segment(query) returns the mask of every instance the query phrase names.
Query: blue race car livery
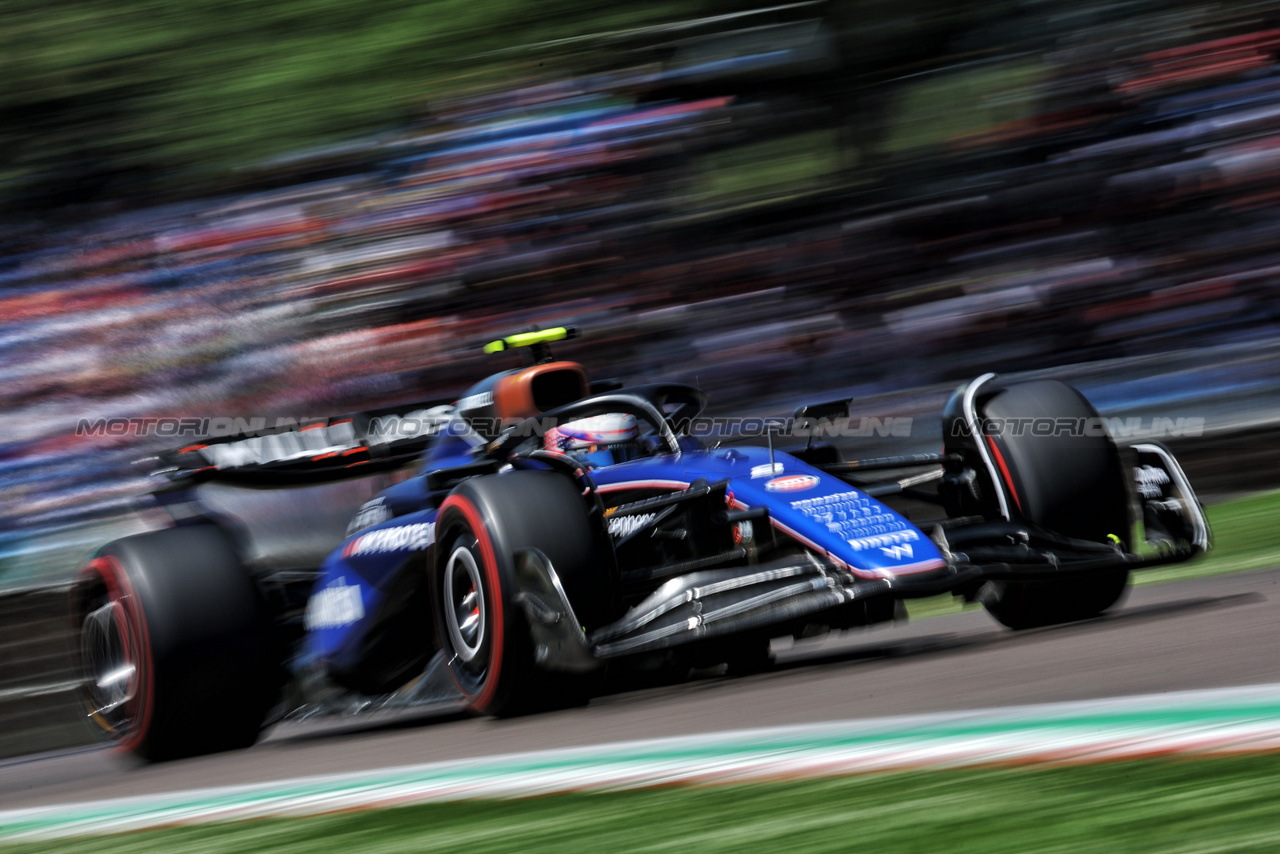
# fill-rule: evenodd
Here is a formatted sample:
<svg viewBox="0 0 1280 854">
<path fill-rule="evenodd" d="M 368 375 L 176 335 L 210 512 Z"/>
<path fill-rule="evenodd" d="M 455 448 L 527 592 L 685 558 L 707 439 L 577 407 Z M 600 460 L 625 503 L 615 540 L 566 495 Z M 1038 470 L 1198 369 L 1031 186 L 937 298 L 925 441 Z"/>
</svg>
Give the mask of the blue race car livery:
<svg viewBox="0 0 1280 854">
<path fill-rule="evenodd" d="M 85 709 L 106 737 L 142 758 L 163 759 L 249 745 L 272 720 L 332 710 L 451 700 L 482 714 L 508 715 L 588 698 L 600 672 L 625 674 L 646 668 L 726 666 L 731 673 L 768 666 L 770 641 L 901 619 L 905 600 L 948 592 L 982 604 L 999 621 L 1014 630 L 1093 617 L 1121 599 L 1132 570 L 1193 558 L 1211 545 L 1208 525 L 1185 475 L 1169 450 L 1153 442 L 1118 448 L 1080 392 L 1058 382 L 1007 383 L 988 374 L 962 386 L 944 407 L 942 452 L 851 460 L 823 440 L 794 446 L 707 445 L 688 430 L 706 403 L 702 392 L 688 385 L 591 383 L 582 365 L 553 359 L 548 344 L 575 334 L 562 328 L 512 336 L 485 347 L 488 352 L 521 351 L 525 365 L 489 376 L 455 401 L 358 414 L 273 433 L 197 443 L 160 458 L 164 486 L 151 497 L 172 518 L 172 527 L 108 543 L 84 568 L 72 599 L 80 627 Z M 849 419 L 847 400 L 797 408 L 796 425 L 833 425 Z M 284 494 L 297 509 L 287 520 L 252 512 L 255 501 Z M 1152 547 L 1139 554 L 1132 545 L 1139 530 Z"/>
</svg>

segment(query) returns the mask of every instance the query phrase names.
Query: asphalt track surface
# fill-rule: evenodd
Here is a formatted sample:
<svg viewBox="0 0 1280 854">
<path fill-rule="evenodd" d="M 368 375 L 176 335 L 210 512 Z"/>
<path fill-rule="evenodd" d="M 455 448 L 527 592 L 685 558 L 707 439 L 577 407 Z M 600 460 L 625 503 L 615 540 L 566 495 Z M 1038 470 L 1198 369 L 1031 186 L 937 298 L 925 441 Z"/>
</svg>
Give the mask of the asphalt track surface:
<svg viewBox="0 0 1280 854">
<path fill-rule="evenodd" d="M 759 727 L 1267 683 L 1280 681 L 1280 568 L 1132 589 L 1127 600 L 1107 616 L 1078 624 L 1017 633 L 1002 629 L 979 610 L 774 647 L 778 660 L 769 672 L 737 678 L 710 675 L 678 683 L 619 691 L 595 699 L 584 707 L 507 720 L 474 719 L 447 708 L 281 726 L 253 749 L 154 766 L 138 765 L 111 751 L 91 750 L 0 763 L 0 805 L 10 808 L 167 792 L 554 748 Z"/>
</svg>

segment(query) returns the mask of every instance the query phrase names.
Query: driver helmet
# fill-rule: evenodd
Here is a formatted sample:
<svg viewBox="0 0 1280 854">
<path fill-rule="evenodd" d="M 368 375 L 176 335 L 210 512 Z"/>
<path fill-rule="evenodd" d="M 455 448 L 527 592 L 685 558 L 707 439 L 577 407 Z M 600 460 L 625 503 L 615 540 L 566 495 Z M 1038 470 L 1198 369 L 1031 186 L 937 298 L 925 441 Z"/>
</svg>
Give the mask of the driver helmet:
<svg viewBox="0 0 1280 854">
<path fill-rule="evenodd" d="M 636 417 L 630 414 L 618 413 L 607 413 L 564 423 L 547 431 L 544 438 L 546 450 L 565 454 L 591 468 L 610 465 L 636 458 L 639 454 L 639 431 Z"/>
</svg>

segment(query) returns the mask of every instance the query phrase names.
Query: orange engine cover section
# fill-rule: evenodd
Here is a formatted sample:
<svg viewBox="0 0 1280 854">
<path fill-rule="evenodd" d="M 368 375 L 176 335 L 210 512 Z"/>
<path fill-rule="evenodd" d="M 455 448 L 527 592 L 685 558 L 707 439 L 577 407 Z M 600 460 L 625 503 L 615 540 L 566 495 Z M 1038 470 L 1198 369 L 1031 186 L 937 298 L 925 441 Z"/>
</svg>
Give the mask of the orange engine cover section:
<svg viewBox="0 0 1280 854">
<path fill-rule="evenodd" d="M 558 361 L 531 366 L 508 374 L 499 378 L 492 389 L 495 414 L 498 418 L 527 418 L 589 396 L 589 383 L 584 368 L 576 362 Z"/>
</svg>

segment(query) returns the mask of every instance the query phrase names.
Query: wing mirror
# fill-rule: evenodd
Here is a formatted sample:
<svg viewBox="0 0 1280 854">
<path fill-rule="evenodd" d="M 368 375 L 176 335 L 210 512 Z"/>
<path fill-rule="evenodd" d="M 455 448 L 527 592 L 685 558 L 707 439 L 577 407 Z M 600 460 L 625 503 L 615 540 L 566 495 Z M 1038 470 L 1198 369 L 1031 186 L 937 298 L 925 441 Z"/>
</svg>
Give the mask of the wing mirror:
<svg viewBox="0 0 1280 854">
<path fill-rule="evenodd" d="M 793 415 L 795 421 L 808 425 L 818 421 L 832 422 L 838 419 L 848 419 L 850 415 L 849 400 L 837 400 L 827 402 L 803 405 L 794 410 Z"/>
<path fill-rule="evenodd" d="M 830 425 L 837 420 L 847 420 L 851 415 L 848 399 L 803 405 L 794 410 L 793 417 L 796 424 L 800 426 L 809 427 L 825 423 Z M 805 445 L 805 452 L 809 452 L 813 442 L 813 432 L 809 432 Z"/>
</svg>

